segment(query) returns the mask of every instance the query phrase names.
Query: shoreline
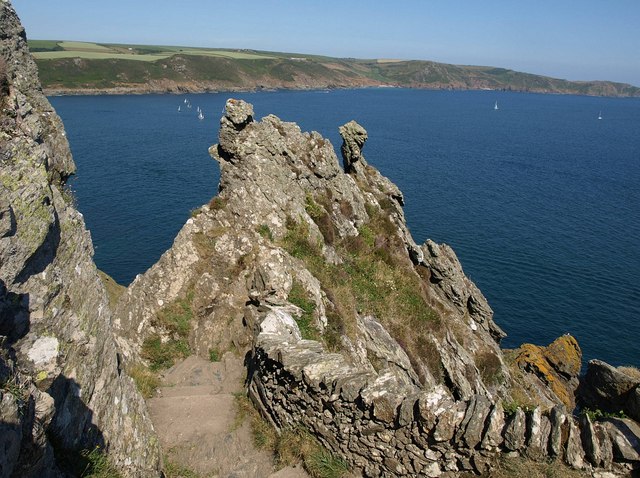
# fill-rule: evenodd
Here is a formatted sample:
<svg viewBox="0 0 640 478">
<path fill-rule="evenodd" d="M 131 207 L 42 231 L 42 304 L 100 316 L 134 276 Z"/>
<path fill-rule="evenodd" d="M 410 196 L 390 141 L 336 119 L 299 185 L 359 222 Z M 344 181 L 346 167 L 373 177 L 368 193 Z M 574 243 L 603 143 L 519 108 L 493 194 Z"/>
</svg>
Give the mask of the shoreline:
<svg viewBox="0 0 640 478">
<path fill-rule="evenodd" d="M 144 85 L 128 87 L 100 88 L 49 88 L 43 87 L 42 90 L 45 96 L 106 96 L 129 95 L 165 94 L 179 95 L 184 94 L 225 93 L 245 93 L 291 91 L 347 90 L 366 89 L 401 89 L 439 91 L 483 91 L 506 92 L 540 94 L 549 95 L 563 95 L 608 98 L 640 98 L 640 95 L 601 95 L 543 89 L 481 88 L 476 88 L 445 86 L 430 86 L 375 84 L 364 84 L 360 85 L 332 85 L 286 86 L 266 87 L 262 86 L 250 87 L 222 87 L 218 88 L 202 87 L 192 87 L 181 85 L 173 87 L 156 87 L 149 85 Z"/>
</svg>

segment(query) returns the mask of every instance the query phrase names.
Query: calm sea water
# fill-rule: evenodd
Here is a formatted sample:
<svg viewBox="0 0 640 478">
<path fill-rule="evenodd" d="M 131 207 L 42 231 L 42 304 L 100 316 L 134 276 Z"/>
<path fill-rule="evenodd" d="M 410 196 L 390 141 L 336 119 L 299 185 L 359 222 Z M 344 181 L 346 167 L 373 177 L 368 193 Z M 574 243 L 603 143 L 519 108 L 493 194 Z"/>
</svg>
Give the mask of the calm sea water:
<svg viewBox="0 0 640 478">
<path fill-rule="evenodd" d="M 527 341 L 545 345 L 567 331 L 578 338 L 586 359 L 597 357 L 615 364 L 640 364 L 640 100 L 523 94 L 503 92 L 444 92 L 394 89 L 372 89 L 323 92 L 271 92 L 233 94 L 254 104 L 257 118 L 271 113 L 325 135 L 339 149 L 337 127 L 354 118 L 370 132 L 364 156 L 400 187 L 405 195 L 408 224 L 417 243 L 429 238 L 450 244 L 458 254 L 467 274 L 479 285 L 495 311 L 495 320 L 510 334 L 503 343 L 508 348 Z M 181 96 L 163 95 L 135 96 L 54 97 L 50 100 L 64 121 L 78 170 L 72 184 L 94 241 L 96 264 L 124 285 L 151 266 L 170 245 L 191 211 L 215 195 L 219 176 L 217 164 L 208 156 L 207 147 L 216 142 L 219 119 L 228 93 Z M 196 106 L 202 107 L 206 118 L 200 122 L 196 117 Z M 188 98 L 193 106 L 189 111 L 182 99 Z"/>
</svg>

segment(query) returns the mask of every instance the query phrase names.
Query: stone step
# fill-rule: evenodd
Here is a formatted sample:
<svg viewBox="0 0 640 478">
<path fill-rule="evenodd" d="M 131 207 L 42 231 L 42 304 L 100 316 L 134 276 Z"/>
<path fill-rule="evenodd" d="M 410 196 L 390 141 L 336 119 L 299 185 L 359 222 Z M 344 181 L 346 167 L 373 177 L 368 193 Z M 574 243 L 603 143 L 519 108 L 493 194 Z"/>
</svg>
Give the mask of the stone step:
<svg viewBox="0 0 640 478">
<path fill-rule="evenodd" d="M 169 397 L 153 398 L 148 401 L 149 410 L 156 430 L 161 438 L 163 448 L 167 449 L 176 446 L 199 441 L 204 437 L 211 437 L 223 435 L 231 429 L 235 416 L 234 396 L 230 394 L 198 395 L 180 395 Z M 180 387 L 184 388 L 200 388 L 198 387 Z"/>
<path fill-rule="evenodd" d="M 167 398 L 184 397 L 207 396 L 217 395 L 222 394 L 222 387 L 219 383 L 218 385 L 205 385 L 185 386 L 161 387 L 154 398 L 158 399 Z"/>
</svg>

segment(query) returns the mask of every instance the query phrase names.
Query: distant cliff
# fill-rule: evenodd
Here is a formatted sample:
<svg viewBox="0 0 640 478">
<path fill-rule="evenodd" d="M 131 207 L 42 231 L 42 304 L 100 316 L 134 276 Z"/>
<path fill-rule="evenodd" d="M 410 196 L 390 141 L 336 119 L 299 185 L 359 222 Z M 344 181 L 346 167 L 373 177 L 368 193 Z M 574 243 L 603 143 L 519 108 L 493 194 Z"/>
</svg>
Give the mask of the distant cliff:
<svg viewBox="0 0 640 478">
<path fill-rule="evenodd" d="M 640 88 L 626 84 L 604 81 L 569 81 L 493 67 L 455 65 L 425 61 L 365 60 L 244 50 L 189 49 L 188 53 L 177 47 L 154 47 L 86 44 L 97 50 L 95 54 L 82 48 L 76 52 L 62 48 L 65 43 L 37 41 L 33 44 L 45 46 L 49 50 L 38 54 L 37 62 L 43 87 L 48 94 L 80 94 L 228 91 L 265 89 L 312 89 L 386 86 L 434 89 L 480 90 L 485 89 L 527 92 L 573 94 L 600 96 L 640 96 Z"/>
</svg>

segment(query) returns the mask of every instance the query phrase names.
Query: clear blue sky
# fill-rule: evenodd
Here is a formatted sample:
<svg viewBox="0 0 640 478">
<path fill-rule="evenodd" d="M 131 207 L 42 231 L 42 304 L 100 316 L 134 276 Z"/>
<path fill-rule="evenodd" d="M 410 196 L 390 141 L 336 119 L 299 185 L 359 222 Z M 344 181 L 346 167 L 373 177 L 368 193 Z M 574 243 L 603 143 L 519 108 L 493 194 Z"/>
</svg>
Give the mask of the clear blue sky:
<svg viewBox="0 0 640 478">
<path fill-rule="evenodd" d="M 424 59 L 459 64 L 490 65 L 573 80 L 609 80 L 625 82 L 640 86 L 640 0 L 396 0 L 325 0 L 321 1 L 295 0 L 126 0 L 101 1 L 85 0 L 12 0 L 30 38 L 125 43 L 240 48 L 321 54 L 338 57 Z"/>
</svg>

